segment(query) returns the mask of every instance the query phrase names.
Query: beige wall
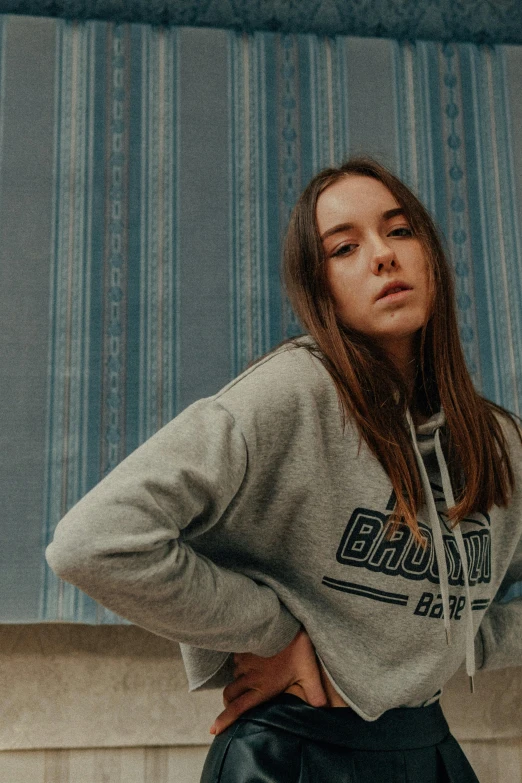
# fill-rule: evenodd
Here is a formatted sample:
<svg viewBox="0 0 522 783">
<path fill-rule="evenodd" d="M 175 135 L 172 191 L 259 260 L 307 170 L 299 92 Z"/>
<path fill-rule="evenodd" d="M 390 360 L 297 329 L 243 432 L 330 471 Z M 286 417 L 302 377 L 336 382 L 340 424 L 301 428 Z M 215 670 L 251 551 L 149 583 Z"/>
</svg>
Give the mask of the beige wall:
<svg viewBox="0 0 522 783">
<path fill-rule="evenodd" d="M 5 751 L 0 752 L 0 780 L 4 783 L 198 783 L 207 748 L 199 746 L 185 747 L 181 746 L 166 748 L 143 747 L 135 748 Z M 522 783 L 522 741 L 492 740 L 475 742 L 461 742 L 462 746 L 478 776 L 481 783 Z"/>
<path fill-rule="evenodd" d="M 177 645 L 132 626 L 37 625 L 0 625 L 0 703 L 2 707 L 0 726 L 0 783 L 197 783 L 210 737 L 208 732 L 211 722 L 221 708 L 220 691 L 189 694 Z M 446 687 L 442 702 L 451 729 L 461 743 L 482 783 L 522 783 L 522 668 L 477 674 L 475 695 L 469 695 L 466 676 L 460 671 Z"/>
</svg>

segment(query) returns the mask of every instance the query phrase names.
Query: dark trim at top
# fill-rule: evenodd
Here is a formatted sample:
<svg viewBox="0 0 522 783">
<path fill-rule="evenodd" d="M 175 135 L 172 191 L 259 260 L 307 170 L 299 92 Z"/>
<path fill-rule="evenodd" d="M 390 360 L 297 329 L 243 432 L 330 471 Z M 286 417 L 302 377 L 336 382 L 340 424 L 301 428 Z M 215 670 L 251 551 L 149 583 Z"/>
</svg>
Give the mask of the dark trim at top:
<svg viewBox="0 0 522 783">
<path fill-rule="evenodd" d="M 483 44 L 522 44 L 522 2 L 515 0 L 469 0 L 457 3 L 453 0 L 371 0 L 361 3 L 350 0 L 227 0 L 223 3 L 213 0 L 0 0 L 0 14 L 18 14 L 84 20 L 88 19 L 169 26 L 220 27 L 252 32 L 257 30 L 292 33 L 312 33 L 329 36 L 343 35 L 411 40 L 428 40 L 464 42 Z"/>
</svg>

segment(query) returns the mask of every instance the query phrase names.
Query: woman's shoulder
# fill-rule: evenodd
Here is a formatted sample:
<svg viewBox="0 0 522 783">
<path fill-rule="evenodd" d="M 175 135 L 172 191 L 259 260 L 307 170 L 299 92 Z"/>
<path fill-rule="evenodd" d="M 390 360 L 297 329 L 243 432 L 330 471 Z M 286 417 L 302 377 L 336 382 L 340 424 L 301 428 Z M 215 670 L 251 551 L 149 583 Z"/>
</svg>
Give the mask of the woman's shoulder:
<svg viewBox="0 0 522 783">
<path fill-rule="evenodd" d="M 214 399 L 229 409 L 251 410 L 262 408 L 280 411 L 287 408 L 305 404 L 320 397 L 335 395 L 335 389 L 330 376 L 321 360 L 321 354 L 314 340 L 307 334 L 284 342 L 254 362 L 215 395 Z"/>
</svg>

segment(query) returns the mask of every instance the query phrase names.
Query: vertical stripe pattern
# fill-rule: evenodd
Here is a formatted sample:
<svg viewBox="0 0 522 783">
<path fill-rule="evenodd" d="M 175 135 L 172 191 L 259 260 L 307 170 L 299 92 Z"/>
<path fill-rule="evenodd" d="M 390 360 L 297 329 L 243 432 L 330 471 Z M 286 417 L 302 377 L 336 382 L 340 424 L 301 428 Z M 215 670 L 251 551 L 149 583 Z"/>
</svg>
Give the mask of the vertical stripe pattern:
<svg viewBox="0 0 522 783">
<path fill-rule="evenodd" d="M 57 51 L 56 190 L 51 312 L 53 331 L 49 361 L 48 462 L 46 488 L 46 543 L 57 521 L 88 489 L 116 466 L 130 451 L 127 440 L 136 445 L 149 437 L 176 414 L 177 300 L 176 249 L 176 131 L 176 32 L 142 27 L 140 40 L 132 39 L 130 25 L 61 24 Z M 42 613 L 44 617 L 97 623 L 122 621 L 46 569 Z M 141 94 L 141 154 L 131 161 L 130 150 L 137 147 L 130 135 L 132 128 L 130 96 L 136 92 L 132 84 L 131 43 L 140 43 L 142 55 Z M 132 200 L 138 196 L 139 234 L 129 245 L 129 212 L 136 213 Z M 127 417 L 126 402 L 138 385 L 136 420 Z M 139 354 L 137 377 L 129 377 L 127 367 L 130 356 Z M 89 406 L 92 378 L 96 378 L 98 405 Z M 141 193 L 131 195 L 128 182 L 141 178 Z M 104 92 L 95 92 L 94 74 L 103 76 Z M 129 321 L 138 320 L 131 333 L 138 341 L 129 344 Z M 93 249 L 92 242 L 100 234 L 104 240 Z M 97 208 L 102 185 L 103 209 Z M 135 303 L 136 312 L 129 312 L 129 302 Z"/>
<path fill-rule="evenodd" d="M 44 480 L 40 463 L 38 483 L 44 482 L 43 512 L 25 521 L 41 537 L 42 555 L 38 573 L 25 574 L 39 615 L 20 602 L 20 618 L 91 623 L 125 622 L 58 578 L 46 566 L 42 553 L 62 515 L 126 456 L 197 397 L 212 392 L 279 341 L 302 331 L 280 285 L 280 256 L 291 210 L 306 183 L 322 167 L 338 164 L 352 152 L 373 154 L 395 168 L 427 205 L 448 240 L 455 277 L 460 332 L 468 366 L 477 388 L 486 396 L 518 413 L 522 402 L 522 277 L 520 224 L 522 145 L 515 117 L 522 116 L 514 54 L 500 47 L 286 34 L 206 30 L 53 20 L 55 34 L 45 78 L 55 80 L 51 104 L 55 123 L 41 143 L 54 151 L 52 194 L 48 241 L 50 294 L 42 288 L 40 310 L 48 313 L 47 401 L 41 424 L 46 430 Z M 14 83 L 6 45 L 9 26 L 0 16 L 0 100 L 3 108 Z M 10 176 L 4 116 L 0 114 L 0 194 Z M 21 389 L 15 357 L 8 358 L 1 370 L 8 389 Z M 20 577 L 6 554 L 7 583 Z M 4 273 L 1 296 L 9 296 L 10 276 Z M 24 433 L 20 451 L 27 454 L 32 446 Z M 21 489 L 34 478 L 24 474 L 19 479 Z M 3 203 L 0 221 L 10 219 Z"/>
<path fill-rule="evenodd" d="M 105 168 L 106 172 L 105 199 L 104 297 L 102 384 L 102 450 L 101 471 L 104 476 L 113 469 L 125 456 L 125 389 L 126 365 L 125 356 L 127 298 L 126 261 L 128 257 L 127 238 L 127 225 L 129 148 L 128 137 L 129 90 L 128 85 L 129 70 L 127 66 L 128 56 L 128 32 L 122 26 L 109 28 L 106 45 L 107 57 L 107 73 L 113 76 L 106 81 L 106 151 Z"/>
<path fill-rule="evenodd" d="M 482 50 L 467 46 L 472 78 L 472 93 L 476 109 L 475 118 L 476 136 L 474 165 L 478 173 L 479 183 L 481 226 L 481 239 L 490 326 L 489 348 L 495 375 L 489 382 L 497 400 L 520 415 L 522 358 L 522 322 L 520 264 L 520 229 L 516 216 L 512 162 L 510 158 L 503 64 L 501 53 L 489 47 Z"/>
<path fill-rule="evenodd" d="M 279 214 L 278 236 L 282 242 L 293 207 L 303 186 L 302 157 L 300 138 L 300 118 L 301 114 L 300 93 L 299 49 L 296 36 L 286 35 L 279 39 L 277 49 L 278 59 L 277 63 L 278 95 L 277 116 L 278 120 L 279 184 L 278 192 Z M 287 297 L 282 293 L 282 318 L 281 331 L 286 338 L 298 334 L 302 331 Z"/>
<path fill-rule="evenodd" d="M 270 278 L 276 277 L 284 236 L 292 208 L 307 180 L 322 167 L 339 164 L 348 153 L 348 112 L 345 80 L 346 62 L 345 40 L 312 37 L 268 34 L 231 34 L 231 92 L 233 103 L 231 138 L 232 168 L 232 214 L 233 268 L 231 273 L 234 307 L 231 326 L 235 373 L 239 371 L 281 339 L 302 331 L 279 285 L 277 291 L 265 285 Z M 275 125 L 277 130 L 276 167 L 268 150 Z M 271 207 L 272 194 L 277 195 L 279 206 L 277 213 Z M 281 325 L 277 331 L 273 326 L 274 322 Z"/>
<path fill-rule="evenodd" d="M 446 219 L 446 231 L 451 243 L 455 274 L 456 294 L 460 320 L 461 338 L 468 367 L 475 384 L 481 386 L 481 370 L 478 353 L 478 340 L 473 338 L 478 334 L 477 311 L 473 276 L 469 274 L 470 252 L 469 243 L 470 229 L 467 219 L 469 212 L 469 185 L 466 175 L 467 168 L 463 150 L 464 129 L 462 121 L 463 84 L 454 46 L 446 45 L 440 54 L 440 66 L 442 77 L 441 99 L 444 110 L 439 113 L 442 119 L 442 135 L 446 143 L 444 149 L 445 163 Z"/>
<path fill-rule="evenodd" d="M 231 36 L 232 52 L 232 72 L 234 103 L 232 141 L 234 153 L 232 231 L 234 238 L 233 269 L 233 287 L 235 298 L 233 325 L 233 345 L 234 369 L 237 373 L 256 356 L 265 352 L 269 348 L 267 338 L 269 328 L 264 270 L 267 264 L 267 170 L 266 147 L 267 131 L 266 118 L 265 36 L 240 34 Z"/>
<path fill-rule="evenodd" d="M 89 189 L 89 173 L 93 171 L 92 140 L 94 116 L 89 106 L 92 95 L 92 74 L 94 34 L 93 25 L 71 22 L 60 25 L 57 47 L 56 87 L 57 91 L 55 137 L 55 195 L 53 223 L 50 311 L 51 335 L 49 350 L 49 373 L 48 432 L 46 470 L 45 520 L 49 529 L 86 491 L 88 392 L 90 347 L 89 343 L 91 268 L 90 239 L 92 235 L 91 214 L 92 193 Z M 76 589 L 60 580 L 46 568 L 44 595 L 44 614 L 59 619 L 72 616 L 81 621 L 83 617 Z"/>
<path fill-rule="evenodd" d="M 6 43 L 5 39 L 6 33 L 6 25 L 4 16 L 0 16 L 0 107 L 5 106 L 5 57 Z M 4 135 L 4 111 L 0 111 L 0 194 L 2 190 L 2 183 L 1 178 L 4 166 L 3 165 Z M 0 202 L 0 211 L 2 207 L 1 200 Z"/>
<path fill-rule="evenodd" d="M 140 391 L 139 442 L 144 442 L 176 413 L 176 323 L 177 311 L 176 256 L 175 252 L 177 188 L 176 89 L 177 31 L 160 28 L 143 28 L 142 60 L 143 64 L 141 172 L 142 188 L 140 274 L 140 368 L 139 373 Z"/>
<path fill-rule="evenodd" d="M 521 399 L 520 352 L 522 345 L 520 331 L 522 324 L 519 227 L 516 220 L 516 203 L 505 74 L 501 49 L 461 44 L 417 43 L 396 45 L 395 69 L 399 147 L 398 151 L 399 171 L 431 209 L 446 234 L 454 267 L 460 334 L 469 370 L 476 385 L 486 396 L 518 413 Z M 444 180 L 437 174 L 444 171 Z"/>
</svg>

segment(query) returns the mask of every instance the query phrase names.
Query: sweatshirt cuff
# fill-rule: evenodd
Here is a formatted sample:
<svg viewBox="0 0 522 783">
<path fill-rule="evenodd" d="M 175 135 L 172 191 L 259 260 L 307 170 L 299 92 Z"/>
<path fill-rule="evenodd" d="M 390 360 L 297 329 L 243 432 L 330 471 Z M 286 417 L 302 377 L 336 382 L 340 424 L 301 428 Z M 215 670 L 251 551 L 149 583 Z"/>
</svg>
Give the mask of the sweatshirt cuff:
<svg viewBox="0 0 522 783">
<path fill-rule="evenodd" d="M 271 657 L 277 654 L 287 647 L 297 634 L 301 627 L 301 623 L 289 611 L 283 604 L 280 604 L 280 613 L 277 619 L 277 623 L 270 629 L 269 633 L 264 635 L 255 649 L 251 649 L 250 652 L 261 657 Z"/>
</svg>

